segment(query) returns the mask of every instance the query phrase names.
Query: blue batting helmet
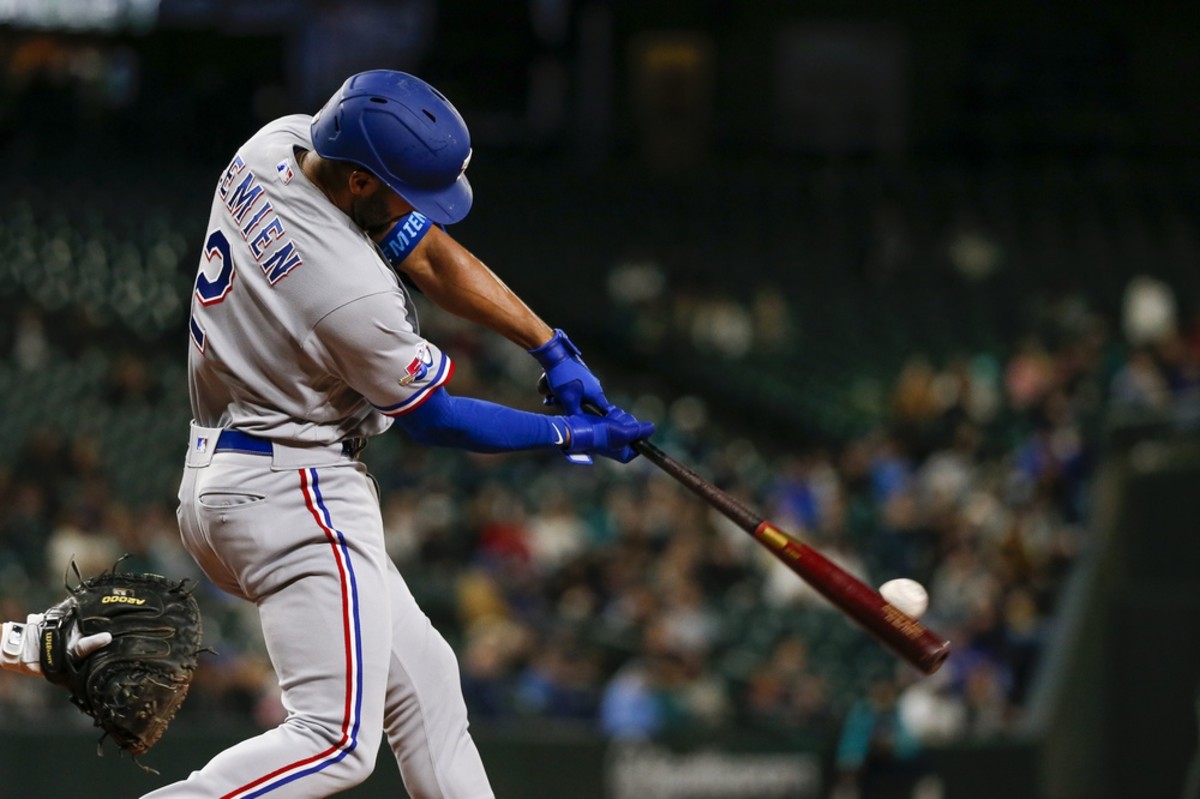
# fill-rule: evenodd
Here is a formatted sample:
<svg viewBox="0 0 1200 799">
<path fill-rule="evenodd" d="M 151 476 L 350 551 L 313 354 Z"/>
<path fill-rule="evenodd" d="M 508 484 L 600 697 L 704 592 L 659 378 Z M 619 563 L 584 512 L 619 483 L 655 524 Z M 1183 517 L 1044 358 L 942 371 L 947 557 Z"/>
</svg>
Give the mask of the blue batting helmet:
<svg viewBox="0 0 1200 799">
<path fill-rule="evenodd" d="M 472 154 L 467 126 L 452 104 L 431 85 L 407 73 L 389 70 L 373 70 L 351 75 L 312 120 L 311 133 L 314 149 L 323 158 L 351 161 L 365 167 L 425 216 L 440 224 L 459 222 L 469 212 L 474 194 L 464 173 Z"/>
</svg>

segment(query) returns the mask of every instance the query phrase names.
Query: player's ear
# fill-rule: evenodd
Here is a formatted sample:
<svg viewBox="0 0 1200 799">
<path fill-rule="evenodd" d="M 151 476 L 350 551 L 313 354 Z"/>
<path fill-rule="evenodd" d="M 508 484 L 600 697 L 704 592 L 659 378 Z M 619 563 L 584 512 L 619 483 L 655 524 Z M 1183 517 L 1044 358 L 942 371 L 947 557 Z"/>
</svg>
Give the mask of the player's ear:
<svg viewBox="0 0 1200 799">
<path fill-rule="evenodd" d="M 367 196 L 373 194 L 381 184 L 381 181 L 371 173 L 360 169 L 356 169 L 350 172 L 348 179 L 348 186 L 352 195 L 357 196 Z"/>
</svg>

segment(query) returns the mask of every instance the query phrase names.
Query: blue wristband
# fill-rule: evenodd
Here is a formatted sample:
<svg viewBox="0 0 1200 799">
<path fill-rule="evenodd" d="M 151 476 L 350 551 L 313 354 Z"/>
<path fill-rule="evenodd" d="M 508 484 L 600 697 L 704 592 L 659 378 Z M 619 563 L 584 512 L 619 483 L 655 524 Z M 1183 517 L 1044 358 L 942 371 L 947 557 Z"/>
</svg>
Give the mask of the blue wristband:
<svg viewBox="0 0 1200 799">
<path fill-rule="evenodd" d="M 399 266 L 425 236 L 433 226 L 427 217 L 414 210 L 396 222 L 386 236 L 378 244 L 388 262 L 394 266 Z"/>
</svg>

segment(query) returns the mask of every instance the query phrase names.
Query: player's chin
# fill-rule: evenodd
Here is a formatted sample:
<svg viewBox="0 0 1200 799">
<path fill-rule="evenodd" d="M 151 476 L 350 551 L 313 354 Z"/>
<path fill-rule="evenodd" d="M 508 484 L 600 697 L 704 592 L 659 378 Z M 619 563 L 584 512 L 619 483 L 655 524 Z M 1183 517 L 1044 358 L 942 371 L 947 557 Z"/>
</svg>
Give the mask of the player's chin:
<svg viewBox="0 0 1200 799">
<path fill-rule="evenodd" d="M 382 239 L 403 216 L 389 213 L 368 198 L 356 203 L 352 206 L 350 215 L 354 223 L 376 242 Z"/>
<path fill-rule="evenodd" d="M 403 217 L 403 215 L 390 217 L 381 223 L 377 224 L 361 226 L 366 234 L 374 241 L 378 243 L 382 240 Z"/>
</svg>

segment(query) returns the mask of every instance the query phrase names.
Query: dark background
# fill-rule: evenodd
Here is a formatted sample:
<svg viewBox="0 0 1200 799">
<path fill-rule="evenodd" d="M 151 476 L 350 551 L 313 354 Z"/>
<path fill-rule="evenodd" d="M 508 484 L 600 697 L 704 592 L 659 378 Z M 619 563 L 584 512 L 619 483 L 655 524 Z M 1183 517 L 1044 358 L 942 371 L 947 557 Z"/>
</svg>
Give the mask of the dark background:
<svg viewBox="0 0 1200 799">
<path fill-rule="evenodd" d="M 152 26 L 61 33 L 12 22 L 3 29 L 7 79 L 3 129 L 8 142 L 29 138 L 38 156 L 54 158 L 66 144 L 150 152 L 159 147 L 194 149 L 197 158 L 220 159 L 243 139 L 248 128 L 281 110 L 312 113 L 347 73 L 383 64 L 420 73 L 446 92 L 472 124 L 484 164 L 501 151 L 557 157 L 568 164 L 630 160 L 652 127 L 670 118 L 695 120 L 688 134 L 707 139 L 702 156 L 720 163 L 770 159 L 782 153 L 991 156 L 1012 153 L 1083 157 L 1117 152 L 1167 157 L 1193 153 L 1200 124 L 1191 101 L 1200 87 L 1200 57 L 1181 3 L 1090 4 L 1083 15 L 1063 6 L 1031 2 L 996 4 L 919 4 L 734 2 L 432 2 L 338 4 L 287 0 L 256 3 L 164 1 Z M 656 67 L 645 47 L 685 34 L 682 60 Z M 837 124 L 845 136 L 822 135 Z"/>
<path fill-rule="evenodd" d="M 1082 472 L 1048 479 L 1055 509 L 1087 534 L 1044 604 L 1053 635 L 1019 705 L 1030 715 L 989 740 L 962 739 L 930 750 L 951 797 L 1038 795 L 1078 799 L 1175 796 L 1196 738 L 1191 695 L 1196 681 L 1194 566 L 1196 453 L 1179 442 L 1196 431 L 1196 380 L 1163 406 L 1108 407 L 1114 377 L 1138 348 L 1122 340 L 1123 300 L 1135 274 L 1166 280 L 1178 301 L 1179 331 L 1199 357 L 1200 39 L 1187 3 L 769 2 L 765 0 L 591 1 L 128 0 L 103 4 L 27 0 L 0 10 L 0 416 L 0 561 L 7 618 L 60 591 L 57 579 L 16 581 L 6 559 L 26 543 L 21 486 L 65 460 L 38 461 L 34 431 L 48 420 L 98 439 L 103 491 L 135 508 L 173 505 L 184 394 L 185 309 L 214 180 L 241 142 L 280 113 L 313 113 L 349 73 L 382 66 L 422 75 L 453 100 L 473 132 L 475 208 L 453 231 L 554 325 L 567 328 L 619 399 L 649 398 L 671 450 L 736 483 L 715 442 L 734 432 L 797 470 L 879 426 L 906 365 L 925 357 L 947 371 L 961 356 L 1003 365 L 1037 336 L 1069 372 L 1077 318 L 1094 313 L 1104 356 L 1067 386 L 1073 410 L 1066 430 L 1084 439 Z M 570 784 L 569 762 L 598 795 L 613 755 L 597 734 L 481 721 L 474 728 L 503 788 L 533 796 Z M 734 355 L 661 331 L 671 314 L 724 297 L 750 308 L 763 294 L 784 300 L 798 324 L 783 344 Z M 738 620 L 747 635 L 800 618 L 814 639 L 845 643 L 817 667 L 839 684 L 839 713 L 891 664 L 873 646 L 803 612 Z M 193 701 L 162 751 L 168 776 L 180 776 L 253 719 L 249 709 L 229 725 L 218 689 L 211 709 Z M 441 470 L 467 496 L 504 470 L 482 463 L 424 460 L 383 441 L 371 450 L 387 491 Z M 1003 408 L 979 451 L 980 462 L 1001 470 L 1028 453 L 1022 446 L 1059 422 L 1055 407 Z M 960 216 L 980 215 L 1004 254 L 991 280 L 961 280 L 940 253 Z M 782 731 L 728 727 L 697 745 L 799 750 L 818 758 L 830 788 L 836 738 L 796 725 Z M 453 541 L 405 571 L 429 614 L 457 646 L 463 640 L 442 567 L 465 568 Z M 669 300 L 640 314 L 614 303 L 608 280 L 620 266 L 645 261 L 662 270 Z M 46 746 L 15 681 L 0 682 L 10 715 L 1 744 L 8 774 Z M 455 381 L 487 396 L 510 390 L 506 363 L 472 337 L 432 327 L 482 366 Z M 16 366 L 22 321 L 32 306 L 54 353 L 32 372 Z M 702 397 L 709 425 L 692 437 L 666 409 L 678 396 Z M 939 453 L 945 432 L 891 428 L 919 459 Z M 564 478 L 583 508 L 609 486 Z M 758 663 L 767 656 L 738 642 L 729 661 Z M 533 486 L 532 467 L 516 461 L 506 473 Z M 851 544 L 889 567 L 870 537 Z M 394 769 L 361 792 L 392 790 Z M 141 378 L 113 384 L 123 362 L 138 371 Z M 86 282 L 98 262 L 106 279 Z"/>
</svg>

